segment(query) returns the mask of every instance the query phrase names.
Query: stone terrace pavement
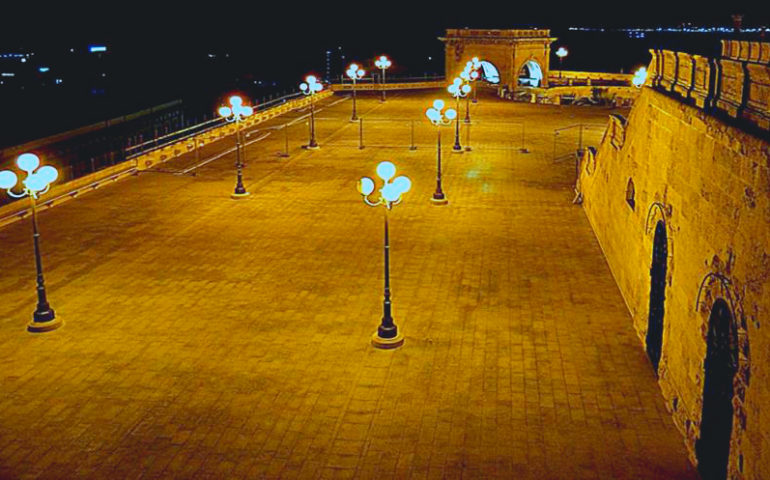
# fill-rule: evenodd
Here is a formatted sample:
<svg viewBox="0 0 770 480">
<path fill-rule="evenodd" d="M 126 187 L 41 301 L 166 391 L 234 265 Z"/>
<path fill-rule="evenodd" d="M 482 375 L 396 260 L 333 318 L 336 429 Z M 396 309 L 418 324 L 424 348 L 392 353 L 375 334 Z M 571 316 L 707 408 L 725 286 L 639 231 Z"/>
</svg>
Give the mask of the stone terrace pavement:
<svg viewBox="0 0 770 480">
<path fill-rule="evenodd" d="M 434 132 L 420 123 L 417 152 L 395 145 L 356 149 L 357 127 L 347 121 L 351 104 L 335 96 L 319 114 L 319 151 L 296 149 L 306 130 L 301 121 L 292 130 L 292 156 L 283 160 L 274 154 L 284 146 L 278 131 L 247 148 L 246 183 L 253 196 L 241 202 L 228 198 L 234 184 L 233 153 L 200 167 L 196 177 L 168 174 L 194 165 L 192 156 L 177 160 L 41 213 L 42 249 L 51 304 L 66 324 L 57 331 L 35 337 L 24 330 L 35 304 L 34 271 L 29 219 L 0 231 L 0 478 L 493 478 L 695 478 L 623 302 L 581 208 L 571 204 L 574 164 L 552 162 L 552 128 L 584 121 L 604 123 L 608 109 L 511 104 L 485 97 L 473 108 L 477 149 L 462 155 L 445 154 L 445 189 L 451 203 L 443 208 L 430 203 L 435 174 Z M 413 188 L 391 214 L 393 313 L 407 340 L 397 351 L 376 351 L 369 342 L 382 314 L 382 209 L 367 208 L 354 186 L 382 160 L 391 160 L 413 180 Z M 358 107 L 366 118 L 418 118 L 437 93 L 391 94 L 386 104 L 364 95 Z M 518 152 L 509 126 L 491 121 L 528 118 L 528 155 Z M 201 161 L 233 143 L 228 140 L 205 147 Z M 444 131 L 444 146 L 451 147 L 451 131 Z"/>
</svg>

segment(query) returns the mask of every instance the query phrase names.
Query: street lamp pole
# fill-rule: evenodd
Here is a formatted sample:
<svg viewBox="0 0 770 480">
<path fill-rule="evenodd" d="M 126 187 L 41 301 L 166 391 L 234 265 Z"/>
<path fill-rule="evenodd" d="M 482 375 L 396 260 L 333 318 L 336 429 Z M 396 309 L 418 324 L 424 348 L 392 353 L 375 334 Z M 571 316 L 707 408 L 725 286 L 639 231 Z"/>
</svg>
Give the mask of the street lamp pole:
<svg viewBox="0 0 770 480">
<path fill-rule="evenodd" d="M 253 114 L 253 108 L 243 104 L 242 98 L 236 95 L 229 98 L 229 102 L 230 106 L 223 106 L 218 109 L 219 115 L 228 122 L 235 123 L 236 131 L 235 135 L 236 145 L 236 160 L 237 180 L 235 189 L 231 196 L 234 199 L 240 199 L 248 196 L 250 194 L 246 190 L 243 184 L 242 174 L 243 164 L 241 154 L 240 122 L 245 118 Z"/>
<path fill-rule="evenodd" d="M 447 90 L 456 100 L 456 111 L 460 111 L 460 97 L 467 97 L 471 89 L 471 87 L 460 78 L 455 78 L 452 84 L 448 86 Z M 463 150 L 460 144 L 459 121 L 455 122 L 455 143 L 453 147 L 453 153 L 463 153 Z M 469 115 L 467 118 L 468 124 L 470 121 Z"/>
<path fill-rule="evenodd" d="M 567 56 L 569 52 L 568 51 L 565 47 L 562 46 L 558 48 L 558 50 L 554 53 L 558 56 L 560 63 L 560 67 L 559 76 L 560 80 L 562 77 L 563 68 L 562 66 L 563 58 Z"/>
<path fill-rule="evenodd" d="M 480 61 L 478 57 L 473 57 L 471 61 L 469 62 L 471 66 L 471 72 L 470 74 L 473 85 L 473 104 L 478 103 L 477 92 L 477 81 L 480 75 L 479 72 L 482 66 Z"/>
<path fill-rule="evenodd" d="M 40 160 L 37 155 L 30 153 L 24 153 L 19 156 L 16 162 L 18 167 L 27 173 L 26 179 L 22 183 L 22 192 L 17 194 L 12 190 L 17 184 L 18 179 L 15 173 L 9 170 L 0 171 L 0 188 L 5 189 L 9 196 L 16 198 L 21 198 L 28 195 L 31 201 L 34 251 L 35 256 L 37 292 L 38 299 L 36 309 L 33 314 L 33 319 L 27 326 L 28 331 L 34 333 L 48 332 L 59 328 L 62 324 L 61 320 L 56 318 L 54 310 L 50 306 L 47 299 L 43 273 L 43 269 L 39 243 L 39 234 L 36 202 L 37 198 L 48 191 L 52 182 L 58 178 L 58 172 L 54 166 L 40 166 Z"/>
<path fill-rule="evenodd" d="M 479 75 L 477 70 L 475 70 L 473 66 L 473 62 L 469 61 L 460 76 L 463 82 L 469 85 L 469 90 L 471 84 L 473 85 L 474 97 L 474 103 L 477 103 L 477 99 L 475 97 L 475 87 L 476 81 Z M 466 94 L 464 95 L 466 98 L 466 113 L 464 123 L 468 124 L 471 122 L 470 115 L 470 95 Z"/>
<path fill-rule="evenodd" d="M 382 85 L 381 94 L 381 102 L 385 102 L 386 100 L 385 86 L 386 80 L 386 70 L 393 64 L 385 55 L 381 55 L 375 62 L 375 66 L 380 69 L 382 73 L 382 77 L 381 81 Z"/>
<path fill-rule="evenodd" d="M 445 195 L 442 188 L 442 175 L 441 152 L 441 134 L 440 127 L 450 125 L 457 115 L 456 110 L 450 108 L 443 112 L 442 111 L 445 105 L 443 100 L 435 100 L 432 107 L 426 109 L 426 116 L 437 129 L 437 165 L 436 190 L 433 195 L 431 200 L 436 205 L 444 205 L 449 202 Z"/>
<path fill-rule="evenodd" d="M 356 81 L 361 78 L 365 75 L 365 71 L 359 68 L 357 64 L 352 63 L 346 72 L 346 74 L 352 81 L 352 87 L 353 109 L 352 113 L 351 122 L 354 122 L 358 120 L 356 109 Z"/>
<path fill-rule="evenodd" d="M 409 191 L 411 187 L 411 182 L 407 176 L 399 176 L 390 181 L 395 176 L 396 166 L 390 162 L 381 162 L 377 168 L 377 174 L 385 182 L 380 191 L 380 198 L 375 201 L 368 199 L 375 187 L 374 181 L 368 177 L 362 177 L 358 184 L 358 190 L 362 195 L 364 203 L 372 207 L 385 206 L 384 225 L 384 285 L 383 316 L 377 330 L 372 337 L 372 343 L 375 348 L 390 349 L 400 347 L 404 342 L 404 337 L 400 333 L 392 317 L 392 309 L 389 271 L 390 267 L 390 250 L 388 212 L 393 206 L 401 202 L 403 194 Z"/>
<path fill-rule="evenodd" d="M 315 94 L 323 89 L 323 85 L 319 83 L 314 75 L 308 75 L 303 83 L 300 84 L 300 89 L 303 94 L 310 97 L 310 110 L 311 116 L 309 144 L 304 147 L 308 149 L 318 149 L 319 147 L 316 141 L 315 136 L 314 109 L 314 98 Z"/>
</svg>

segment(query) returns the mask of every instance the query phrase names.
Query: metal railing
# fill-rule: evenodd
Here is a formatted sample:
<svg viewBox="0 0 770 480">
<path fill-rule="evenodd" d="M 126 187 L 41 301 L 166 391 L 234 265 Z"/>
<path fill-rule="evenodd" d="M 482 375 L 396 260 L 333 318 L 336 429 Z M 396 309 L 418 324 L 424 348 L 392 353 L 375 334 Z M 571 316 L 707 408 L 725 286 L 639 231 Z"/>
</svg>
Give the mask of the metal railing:
<svg viewBox="0 0 770 480">
<path fill-rule="evenodd" d="M 174 143 L 196 136 L 222 126 L 226 124 L 226 120 L 216 117 L 170 133 L 145 142 L 130 146 L 125 149 L 125 154 L 127 160 L 167 146 Z M 256 104 L 254 107 L 254 112 L 260 112 L 286 103 L 291 100 L 298 98 L 302 96 L 301 92 L 297 92 L 273 99 L 266 102 Z"/>
</svg>

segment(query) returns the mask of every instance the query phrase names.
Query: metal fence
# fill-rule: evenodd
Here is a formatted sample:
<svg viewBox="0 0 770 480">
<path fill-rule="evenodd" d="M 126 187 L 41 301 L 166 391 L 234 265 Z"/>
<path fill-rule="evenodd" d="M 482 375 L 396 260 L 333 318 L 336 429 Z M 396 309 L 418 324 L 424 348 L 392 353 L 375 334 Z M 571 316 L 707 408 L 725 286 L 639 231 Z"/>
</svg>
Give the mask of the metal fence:
<svg viewBox="0 0 770 480">
<path fill-rule="evenodd" d="M 606 124 L 576 124 L 553 130 L 553 161 L 558 161 L 572 159 L 576 158 L 579 151 L 588 146 L 598 146 L 601 142 L 603 136 L 606 129 Z"/>
</svg>

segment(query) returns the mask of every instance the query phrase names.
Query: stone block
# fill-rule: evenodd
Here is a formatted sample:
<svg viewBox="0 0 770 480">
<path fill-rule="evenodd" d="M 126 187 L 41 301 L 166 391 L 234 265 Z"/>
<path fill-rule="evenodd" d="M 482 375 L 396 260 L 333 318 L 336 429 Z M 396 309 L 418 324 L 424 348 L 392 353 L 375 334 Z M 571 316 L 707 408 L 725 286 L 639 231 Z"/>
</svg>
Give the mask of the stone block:
<svg viewBox="0 0 770 480">
<path fill-rule="evenodd" d="M 745 75 L 742 62 L 726 59 L 719 59 L 720 71 L 719 89 L 716 102 L 717 107 L 733 117 L 738 117 L 743 105 L 743 97 L 744 91 Z"/>
<path fill-rule="evenodd" d="M 746 107 L 742 115 L 757 125 L 761 128 L 766 130 L 770 129 L 770 66 L 750 63 L 746 65 L 748 75 L 748 79 L 747 83 L 748 87 Z"/>
<path fill-rule="evenodd" d="M 682 52 L 676 52 L 677 62 L 676 78 L 673 88 L 674 92 L 679 93 L 683 98 L 688 99 L 693 86 L 693 80 L 695 65 L 695 61 L 692 55 Z"/>
</svg>

